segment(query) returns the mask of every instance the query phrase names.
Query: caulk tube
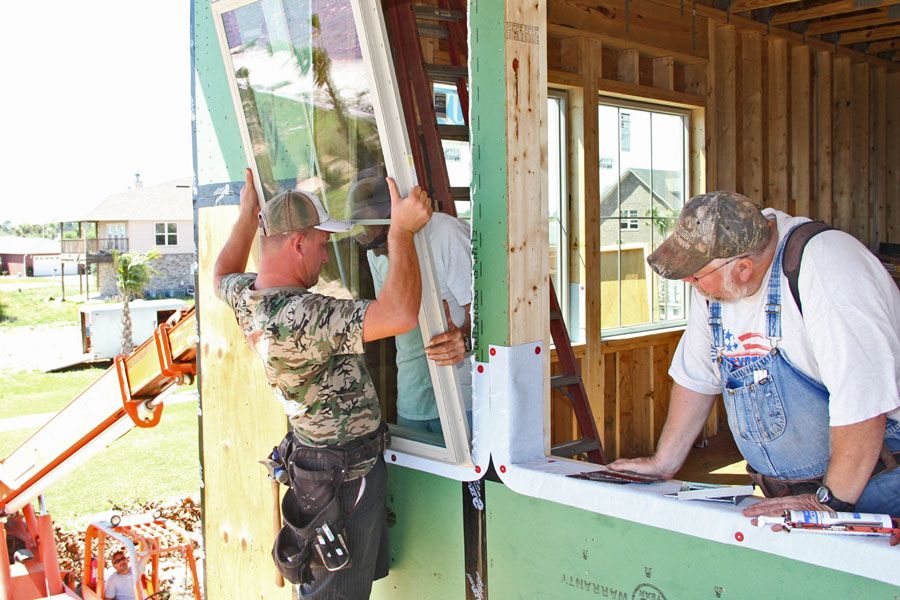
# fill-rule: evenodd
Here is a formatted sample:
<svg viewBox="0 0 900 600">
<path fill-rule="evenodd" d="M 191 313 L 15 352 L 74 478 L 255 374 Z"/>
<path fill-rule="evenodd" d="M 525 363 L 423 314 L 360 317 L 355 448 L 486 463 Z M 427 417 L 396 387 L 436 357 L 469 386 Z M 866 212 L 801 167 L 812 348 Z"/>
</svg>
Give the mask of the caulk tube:
<svg viewBox="0 0 900 600">
<path fill-rule="evenodd" d="M 788 522 L 826 527 L 833 526 L 866 526 L 886 528 L 890 529 L 893 526 L 889 515 L 865 513 L 810 511 L 791 510 Z"/>
</svg>

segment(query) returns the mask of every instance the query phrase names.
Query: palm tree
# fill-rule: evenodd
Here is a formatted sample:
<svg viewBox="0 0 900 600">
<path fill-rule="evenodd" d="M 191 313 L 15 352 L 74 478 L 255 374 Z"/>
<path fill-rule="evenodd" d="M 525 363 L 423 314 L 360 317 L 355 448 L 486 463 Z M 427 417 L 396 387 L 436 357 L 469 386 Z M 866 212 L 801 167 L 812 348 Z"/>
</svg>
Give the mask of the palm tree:
<svg viewBox="0 0 900 600">
<path fill-rule="evenodd" d="M 159 273 L 149 263 L 159 258 L 159 251 L 154 247 L 145 254 L 127 253 L 121 254 L 117 251 L 113 251 L 113 264 L 116 275 L 119 298 L 123 303 L 122 316 L 122 354 L 129 354 L 134 348 L 132 336 L 132 324 L 129 305 L 131 300 L 136 297 L 142 295 L 144 289 L 154 274 Z"/>
</svg>

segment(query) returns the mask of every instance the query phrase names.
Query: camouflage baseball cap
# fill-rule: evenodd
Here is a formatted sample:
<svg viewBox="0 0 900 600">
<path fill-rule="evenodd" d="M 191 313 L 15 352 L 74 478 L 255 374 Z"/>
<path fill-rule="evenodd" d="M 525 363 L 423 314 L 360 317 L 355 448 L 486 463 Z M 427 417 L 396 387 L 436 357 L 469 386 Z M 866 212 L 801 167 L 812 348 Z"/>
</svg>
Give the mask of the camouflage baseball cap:
<svg viewBox="0 0 900 600">
<path fill-rule="evenodd" d="M 752 250 L 768 237 L 768 222 L 758 206 L 748 198 L 736 192 L 716 191 L 693 197 L 683 208 L 677 224 L 671 235 L 647 258 L 647 262 L 654 271 L 666 279 L 682 279 L 696 273 L 714 259 L 734 257 Z"/>
<path fill-rule="evenodd" d="M 265 204 L 263 210 L 259 213 L 260 225 L 267 236 L 290 232 L 311 227 L 329 232 L 345 232 L 351 228 L 351 222 L 332 219 L 316 195 L 308 192 L 289 190 L 274 197 Z"/>
</svg>

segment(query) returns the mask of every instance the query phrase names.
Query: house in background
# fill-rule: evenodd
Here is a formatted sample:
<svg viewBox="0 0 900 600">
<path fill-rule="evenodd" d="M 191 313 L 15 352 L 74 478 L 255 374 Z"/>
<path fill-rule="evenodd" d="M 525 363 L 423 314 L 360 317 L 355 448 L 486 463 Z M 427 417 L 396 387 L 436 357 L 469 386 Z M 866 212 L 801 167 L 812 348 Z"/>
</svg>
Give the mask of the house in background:
<svg viewBox="0 0 900 600">
<path fill-rule="evenodd" d="M 613 328 L 651 321 L 651 308 L 657 313 L 652 316 L 655 321 L 683 318 L 683 283 L 661 280 L 653 274 L 645 259 L 667 236 L 684 202 L 682 194 L 684 188 L 683 173 L 678 171 L 627 167 L 618 179 L 601 192 L 601 297 L 606 306 L 618 306 L 620 310 L 606 310 L 601 318 L 601 329 Z"/>
<path fill-rule="evenodd" d="M 52 276 L 61 274 L 60 241 L 36 237 L 0 236 L 0 274 L 6 274 L 14 276 Z M 66 268 L 66 274 L 77 274 L 77 265 L 69 263 Z"/>
<path fill-rule="evenodd" d="M 77 220 L 81 234 L 80 239 L 62 240 L 62 260 L 89 266 L 96 265 L 97 285 L 103 297 L 116 296 L 116 279 L 112 262 L 113 251 L 143 254 L 156 246 L 161 256 L 151 265 L 159 272 L 151 280 L 145 291 L 147 297 L 171 297 L 193 294 L 196 253 L 193 231 L 193 203 L 190 177 L 144 188 L 138 177 L 133 190 L 110 196 Z"/>
</svg>

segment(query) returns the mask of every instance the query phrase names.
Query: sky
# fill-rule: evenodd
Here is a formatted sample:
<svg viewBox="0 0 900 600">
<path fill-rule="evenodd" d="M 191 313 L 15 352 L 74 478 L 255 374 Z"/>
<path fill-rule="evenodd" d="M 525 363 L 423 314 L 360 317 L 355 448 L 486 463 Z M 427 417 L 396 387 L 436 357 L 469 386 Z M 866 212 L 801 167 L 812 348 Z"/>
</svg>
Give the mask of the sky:
<svg viewBox="0 0 900 600">
<path fill-rule="evenodd" d="M 138 172 L 146 187 L 192 175 L 190 92 L 190 0 L 156 0 L 152 2 L 131 0 L 46 0 L 42 2 L 0 2 L 0 66 L 0 222 L 27 223 L 51 222 L 85 213 L 109 195 L 130 190 Z"/>
</svg>

